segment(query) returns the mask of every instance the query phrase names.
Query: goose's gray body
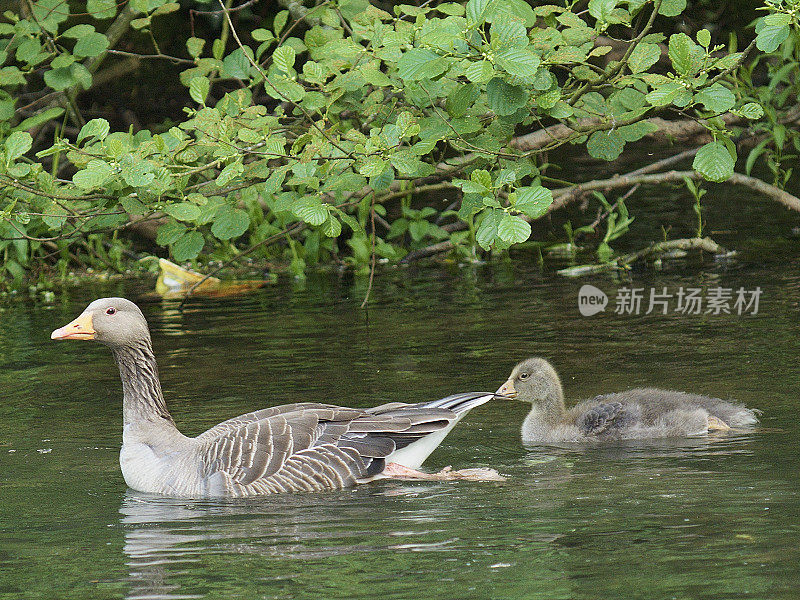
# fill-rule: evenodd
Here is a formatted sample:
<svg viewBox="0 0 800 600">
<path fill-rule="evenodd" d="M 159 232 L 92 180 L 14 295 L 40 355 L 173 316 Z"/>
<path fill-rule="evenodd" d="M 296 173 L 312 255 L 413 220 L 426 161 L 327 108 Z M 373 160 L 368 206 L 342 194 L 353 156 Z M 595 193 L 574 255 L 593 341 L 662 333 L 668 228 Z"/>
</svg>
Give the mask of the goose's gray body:
<svg viewBox="0 0 800 600">
<path fill-rule="evenodd" d="M 136 305 L 122 298 L 97 299 L 73 322 L 53 332 L 52 339 L 92 339 L 110 346 L 123 383 L 123 442 L 120 457 L 121 470 L 128 486 L 135 490 L 182 497 L 239 497 L 280 492 L 339 489 L 380 476 L 390 462 L 416 470 L 467 411 L 492 399 L 493 393 L 462 393 L 435 401 L 415 404 L 391 403 L 364 410 L 319 403 L 300 403 L 266 408 L 230 419 L 193 438 L 185 436 L 177 429 L 164 401 L 146 320 Z"/>
</svg>

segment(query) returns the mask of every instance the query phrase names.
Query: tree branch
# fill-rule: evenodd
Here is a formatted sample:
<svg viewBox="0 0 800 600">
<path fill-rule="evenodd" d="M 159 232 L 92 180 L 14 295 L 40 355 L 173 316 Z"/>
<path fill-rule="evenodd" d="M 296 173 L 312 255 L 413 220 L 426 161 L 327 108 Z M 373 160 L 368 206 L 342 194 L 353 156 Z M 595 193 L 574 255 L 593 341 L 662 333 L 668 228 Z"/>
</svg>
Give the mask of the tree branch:
<svg viewBox="0 0 800 600">
<path fill-rule="evenodd" d="M 659 256 L 677 250 L 701 250 L 713 254 L 722 254 L 727 251 L 709 238 L 688 238 L 684 239 L 672 240 L 655 243 L 641 250 L 620 256 L 608 263 L 575 266 L 559 270 L 557 274 L 569 277 L 578 277 L 625 268 L 640 260 L 654 256 Z"/>
</svg>

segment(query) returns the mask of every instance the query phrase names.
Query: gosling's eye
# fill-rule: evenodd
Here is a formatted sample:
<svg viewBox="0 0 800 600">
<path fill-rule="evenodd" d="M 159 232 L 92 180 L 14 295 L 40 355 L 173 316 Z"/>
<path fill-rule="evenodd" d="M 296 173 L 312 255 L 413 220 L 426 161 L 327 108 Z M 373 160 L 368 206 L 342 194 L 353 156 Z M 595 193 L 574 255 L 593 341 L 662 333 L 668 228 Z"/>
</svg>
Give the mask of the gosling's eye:
<svg viewBox="0 0 800 600">
<path fill-rule="evenodd" d="M 117 311 L 115 307 L 110 307 L 105 311 L 107 315 L 112 315 L 116 314 Z"/>
<path fill-rule="evenodd" d="M 523 373 L 521 374 L 520 375 L 520 379 L 523 380 L 527 379 L 530 375 L 529 373 Z"/>
</svg>

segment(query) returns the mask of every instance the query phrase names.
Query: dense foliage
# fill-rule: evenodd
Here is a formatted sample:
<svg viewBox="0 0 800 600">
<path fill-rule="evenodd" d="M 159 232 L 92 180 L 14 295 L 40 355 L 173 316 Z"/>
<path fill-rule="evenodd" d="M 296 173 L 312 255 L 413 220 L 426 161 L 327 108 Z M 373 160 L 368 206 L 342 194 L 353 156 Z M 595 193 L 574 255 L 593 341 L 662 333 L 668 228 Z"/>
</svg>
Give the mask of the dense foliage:
<svg viewBox="0 0 800 600">
<path fill-rule="evenodd" d="M 592 157 L 613 162 L 630 143 L 659 133 L 665 118 L 692 122 L 709 136 L 694 155 L 693 170 L 708 181 L 721 182 L 732 176 L 738 155 L 734 137 L 745 125 L 761 137 L 744 164 L 748 172 L 759 158 L 767 159 L 777 186 L 785 185 L 792 173 L 785 165 L 799 144 L 791 122 L 798 87 L 798 0 L 767 0 L 749 34 L 753 44 L 722 31 L 658 32 L 686 9 L 686 0 L 574 0 L 552 4 L 511 0 L 399 4 L 386 11 L 363 0 L 328 0 L 294 15 L 285 10 L 262 22 L 229 4 L 208 7 L 221 24 L 209 38 L 190 36 L 177 57 L 161 52 L 173 33 L 157 29 L 158 20 L 178 17 L 179 4 L 165 0 L 131 0 L 119 7 L 114 0 L 37 0 L 5 13 L 0 29 L 0 250 L 4 277 L 22 280 L 28 269 L 54 263 L 64 272 L 72 261 L 93 260 L 119 267 L 128 235 L 147 235 L 176 261 L 227 259 L 246 253 L 259 258 L 285 258 L 298 275 L 310 264 L 337 259 L 365 269 L 377 257 L 397 262 L 409 251 L 446 239 L 462 255 L 507 248 L 530 239 L 530 222 L 550 211 L 554 187 L 572 184 L 547 177 L 547 153 L 566 144 L 582 144 Z M 109 122 L 88 99 L 126 59 L 169 64 L 188 93 L 183 120 L 166 120 L 144 127 Z M 415 193 L 448 190 L 455 203 L 431 195 L 425 205 L 411 201 Z M 150 95 L 170 86 L 153 80 Z M 621 207 L 606 203 L 611 216 Z M 144 39 L 151 49 L 139 51 Z"/>
</svg>

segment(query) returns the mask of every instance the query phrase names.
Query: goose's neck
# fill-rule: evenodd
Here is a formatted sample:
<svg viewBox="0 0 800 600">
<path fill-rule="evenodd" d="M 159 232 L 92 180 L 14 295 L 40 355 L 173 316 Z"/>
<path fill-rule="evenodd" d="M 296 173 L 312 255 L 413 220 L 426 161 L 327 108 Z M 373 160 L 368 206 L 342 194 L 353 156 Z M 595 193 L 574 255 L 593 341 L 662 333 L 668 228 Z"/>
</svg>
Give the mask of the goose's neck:
<svg viewBox="0 0 800 600">
<path fill-rule="evenodd" d="M 529 437 L 545 437 L 546 433 L 564 421 L 566 413 L 563 390 L 560 381 L 553 381 L 553 386 L 552 384 L 542 398 L 532 404 L 532 408 L 525 420 L 523 424 L 523 432 L 527 432 Z"/>
<path fill-rule="evenodd" d="M 165 422 L 175 425 L 168 410 L 163 396 L 156 361 L 149 338 L 133 345 L 112 348 L 112 352 L 120 372 L 123 388 L 123 419 L 124 425 L 139 421 Z"/>
</svg>

